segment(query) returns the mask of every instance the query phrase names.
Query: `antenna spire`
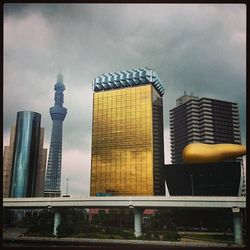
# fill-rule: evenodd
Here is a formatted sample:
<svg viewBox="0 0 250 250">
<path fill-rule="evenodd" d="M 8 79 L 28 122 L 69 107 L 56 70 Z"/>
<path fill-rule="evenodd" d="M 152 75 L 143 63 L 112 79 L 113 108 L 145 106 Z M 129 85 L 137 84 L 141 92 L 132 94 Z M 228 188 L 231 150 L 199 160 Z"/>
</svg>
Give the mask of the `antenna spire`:
<svg viewBox="0 0 250 250">
<path fill-rule="evenodd" d="M 63 85 L 63 74 L 62 76 L 61 71 L 57 76 L 57 83 L 62 83 Z"/>
</svg>

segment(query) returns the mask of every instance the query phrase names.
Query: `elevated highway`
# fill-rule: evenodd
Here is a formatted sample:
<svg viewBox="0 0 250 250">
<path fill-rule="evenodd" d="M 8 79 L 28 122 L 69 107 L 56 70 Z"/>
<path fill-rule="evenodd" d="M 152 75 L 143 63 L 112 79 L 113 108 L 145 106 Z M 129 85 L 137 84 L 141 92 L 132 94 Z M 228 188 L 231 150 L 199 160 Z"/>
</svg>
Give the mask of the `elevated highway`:
<svg viewBox="0 0 250 250">
<path fill-rule="evenodd" d="M 52 207 L 56 208 L 65 207 L 74 207 L 97 208 L 107 207 L 110 208 L 121 207 L 148 208 L 175 208 L 179 207 L 196 208 L 234 208 L 232 207 L 245 208 L 246 206 L 246 201 L 245 197 L 225 197 L 191 196 L 123 196 L 109 197 L 55 197 L 51 198 L 45 197 L 37 198 L 3 198 L 3 206 L 11 208 L 41 208 Z"/>
<path fill-rule="evenodd" d="M 61 221 L 61 208 L 79 207 L 86 208 L 130 208 L 134 210 L 134 232 L 136 237 L 142 236 L 142 230 L 141 226 L 142 218 L 142 213 L 144 209 L 151 208 L 159 209 L 160 208 L 207 209 L 214 209 L 227 208 L 232 209 L 234 226 L 234 238 L 235 244 L 239 245 L 243 244 L 242 223 L 241 210 L 246 208 L 246 197 L 219 197 L 197 196 L 116 196 L 110 197 L 56 197 L 50 198 L 46 197 L 26 198 L 3 198 L 3 207 L 11 209 L 31 209 L 46 208 L 50 209 L 53 208 L 55 212 L 54 219 L 54 234 L 57 235 L 57 228 Z"/>
</svg>

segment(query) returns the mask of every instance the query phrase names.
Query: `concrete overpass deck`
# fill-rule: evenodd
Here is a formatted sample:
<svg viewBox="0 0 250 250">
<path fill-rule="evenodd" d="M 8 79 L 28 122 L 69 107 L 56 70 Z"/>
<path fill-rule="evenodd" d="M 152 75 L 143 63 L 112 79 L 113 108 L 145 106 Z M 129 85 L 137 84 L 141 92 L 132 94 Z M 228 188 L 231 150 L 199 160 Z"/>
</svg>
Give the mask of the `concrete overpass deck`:
<svg viewBox="0 0 250 250">
<path fill-rule="evenodd" d="M 35 208 L 56 207 L 84 207 L 88 208 L 109 207 L 120 207 L 120 208 L 124 207 L 149 208 L 159 208 L 163 207 L 168 208 L 186 207 L 193 208 L 234 208 L 232 207 L 245 208 L 246 206 L 246 197 L 220 197 L 198 196 L 116 196 L 112 197 L 56 197 L 50 198 L 46 197 L 18 198 L 3 198 L 3 207 L 16 208 Z"/>
</svg>

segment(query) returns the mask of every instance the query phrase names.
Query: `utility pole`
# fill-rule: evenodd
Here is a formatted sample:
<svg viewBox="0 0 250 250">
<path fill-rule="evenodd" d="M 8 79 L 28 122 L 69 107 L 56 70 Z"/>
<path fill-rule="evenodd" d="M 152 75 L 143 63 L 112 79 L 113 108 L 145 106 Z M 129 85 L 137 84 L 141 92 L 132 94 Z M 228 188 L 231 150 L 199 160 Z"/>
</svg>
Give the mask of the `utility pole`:
<svg viewBox="0 0 250 250">
<path fill-rule="evenodd" d="M 193 184 L 193 175 L 192 174 L 190 175 L 191 179 L 191 191 L 192 197 L 194 195 Z"/>
<path fill-rule="evenodd" d="M 66 197 L 68 194 L 68 183 L 69 179 L 67 177 L 66 182 L 67 180 L 66 189 Z"/>
</svg>

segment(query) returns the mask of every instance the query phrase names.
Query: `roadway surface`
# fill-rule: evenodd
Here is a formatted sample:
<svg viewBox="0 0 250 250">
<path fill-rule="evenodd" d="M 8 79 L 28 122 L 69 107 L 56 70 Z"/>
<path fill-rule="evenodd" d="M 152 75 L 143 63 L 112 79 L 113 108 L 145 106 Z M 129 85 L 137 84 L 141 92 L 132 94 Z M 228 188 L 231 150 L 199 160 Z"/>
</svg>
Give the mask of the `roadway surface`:
<svg viewBox="0 0 250 250">
<path fill-rule="evenodd" d="M 156 241 L 148 240 L 129 240 L 107 239 L 73 238 L 66 237 L 64 238 L 40 237 L 29 237 L 23 236 L 18 238 L 4 237 L 3 239 L 6 246 L 48 246 L 61 246 L 65 247 L 65 246 L 69 247 L 78 246 L 97 246 L 102 248 L 106 250 L 108 246 L 109 247 L 119 247 L 119 249 L 123 247 L 132 247 L 135 249 L 139 248 L 144 249 L 154 247 L 160 248 L 173 247 L 221 247 L 236 246 L 231 243 L 227 243 L 196 240 L 189 239 L 185 239 L 182 241 L 160 241 L 154 240 Z"/>
</svg>

